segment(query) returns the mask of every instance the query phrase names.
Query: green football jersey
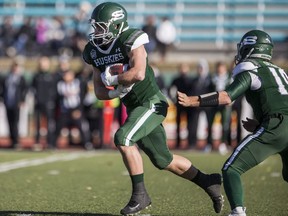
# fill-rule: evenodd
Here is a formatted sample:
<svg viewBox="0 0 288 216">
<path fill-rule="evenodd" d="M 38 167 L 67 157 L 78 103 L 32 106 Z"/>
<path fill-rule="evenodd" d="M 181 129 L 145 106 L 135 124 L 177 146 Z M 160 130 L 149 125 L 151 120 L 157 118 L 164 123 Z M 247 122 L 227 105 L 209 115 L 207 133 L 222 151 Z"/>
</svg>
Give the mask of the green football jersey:
<svg viewBox="0 0 288 216">
<path fill-rule="evenodd" d="M 131 50 L 131 48 L 134 43 L 142 34 L 146 34 L 142 30 L 136 29 L 128 29 L 122 33 L 119 37 L 114 40 L 107 50 L 102 50 L 94 46 L 89 42 L 85 47 L 83 54 L 83 58 L 86 63 L 92 65 L 98 69 L 102 72 L 104 72 L 106 66 L 117 63 L 121 63 L 129 69 L 129 59 L 128 54 Z M 159 88 L 156 82 L 155 77 L 153 70 L 148 63 L 148 58 L 147 58 L 145 79 L 134 84 L 132 90 L 120 100 L 128 107 L 131 108 L 138 106 L 150 98 L 158 92 Z"/>
<path fill-rule="evenodd" d="M 236 66 L 233 71 L 234 81 L 226 90 L 230 96 L 233 101 L 244 92 L 248 103 L 252 106 L 255 116 L 257 120 L 262 121 L 266 116 L 277 113 L 288 114 L 288 77 L 286 72 L 281 68 L 269 62 L 264 61 L 260 60 L 248 60 L 241 63 Z"/>
</svg>

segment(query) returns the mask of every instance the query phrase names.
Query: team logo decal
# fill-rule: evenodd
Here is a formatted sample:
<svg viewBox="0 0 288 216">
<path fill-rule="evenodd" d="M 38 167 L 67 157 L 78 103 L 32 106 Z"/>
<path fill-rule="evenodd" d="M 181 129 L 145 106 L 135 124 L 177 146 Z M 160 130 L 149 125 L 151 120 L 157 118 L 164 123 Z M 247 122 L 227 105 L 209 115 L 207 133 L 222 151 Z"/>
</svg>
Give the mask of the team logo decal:
<svg viewBox="0 0 288 216">
<path fill-rule="evenodd" d="M 257 36 L 248 36 L 243 40 L 243 44 L 246 45 L 251 45 L 256 44 L 257 40 Z"/>
<path fill-rule="evenodd" d="M 111 14 L 112 15 L 112 19 L 110 20 L 115 21 L 116 21 L 124 18 L 125 16 L 125 12 L 121 9 L 117 11 L 116 11 Z"/>
<path fill-rule="evenodd" d="M 96 52 L 93 48 L 90 53 L 90 55 L 92 59 L 96 59 L 97 57 L 97 56 Z"/>
</svg>

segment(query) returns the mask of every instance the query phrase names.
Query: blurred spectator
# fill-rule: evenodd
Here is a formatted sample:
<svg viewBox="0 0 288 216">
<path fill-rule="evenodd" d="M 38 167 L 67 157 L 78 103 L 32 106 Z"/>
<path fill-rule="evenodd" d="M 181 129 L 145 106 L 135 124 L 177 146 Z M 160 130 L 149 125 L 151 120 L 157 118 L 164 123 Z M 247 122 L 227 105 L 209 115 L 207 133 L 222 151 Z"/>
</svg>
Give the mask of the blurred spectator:
<svg viewBox="0 0 288 216">
<path fill-rule="evenodd" d="M 57 67 L 55 75 L 56 79 L 56 82 L 60 81 L 60 79 L 61 81 L 65 72 L 71 69 L 70 59 L 68 57 L 64 56 L 60 56 L 58 60 L 58 69 Z"/>
<path fill-rule="evenodd" d="M 13 49 L 13 44 L 15 39 L 15 35 L 16 31 L 14 27 L 13 26 L 13 17 L 7 16 L 8 17 L 4 17 L 4 20 L 2 26 L 1 24 L 0 33 L 0 49 L 1 55 L 15 56 L 16 54 L 16 52 L 14 48 Z"/>
<path fill-rule="evenodd" d="M 87 38 L 89 33 L 93 31 L 91 28 L 91 25 L 87 25 L 90 18 L 90 14 L 92 7 L 90 2 L 88 1 L 81 1 L 79 4 L 79 9 L 78 11 L 72 19 L 73 21 L 73 27 L 71 35 L 70 33 L 70 38 L 68 38 L 69 41 L 69 45 L 68 45 L 73 53 L 74 56 L 79 56 L 82 52 L 87 42 Z"/>
<path fill-rule="evenodd" d="M 177 148 L 181 147 L 181 120 L 184 118 L 182 117 L 186 118 L 187 123 L 188 137 L 188 143 L 192 142 L 192 136 L 191 138 L 192 132 L 191 134 L 192 122 L 191 109 L 186 107 L 184 107 L 178 104 L 177 99 L 177 91 L 185 92 L 188 95 L 192 95 L 192 79 L 189 75 L 190 71 L 190 66 L 186 63 L 181 63 L 178 67 L 178 73 L 179 73 L 173 80 L 170 86 L 169 91 L 169 95 L 174 104 L 175 104 L 177 112 L 176 113 L 176 123 L 177 127 L 176 130 L 176 146 Z"/>
<path fill-rule="evenodd" d="M 52 147 L 53 149 L 55 138 L 54 139 L 55 129 L 55 106 L 57 93 L 56 88 L 55 76 L 51 72 L 51 63 L 49 58 L 45 56 L 42 56 L 39 61 L 38 70 L 32 81 L 32 86 L 35 97 L 35 108 L 36 132 L 35 136 L 36 148 L 41 148 L 40 143 L 40 139 L 41 123 L 44 116 L 47 122 L 47 136 L 46 140 L 48 148 Z"/>
<path fill-rule="evenodd" d="M 42 17 L 39 17 L 36 21 L 35 27 L 36 37 L 37 47 L 38 45 L 40 49 L 38 50 L 43 54 L 45 55 L 50 54 L 44 50 L 48 49 L 46 48 L 48 41 L 47 35 L 47 31 L 49 30 L 49 27 L 46 19 Z"/>
<path fill-rule="evenodd" d="M 74 29 L 77 35 L 81 38 L 85 38 L 85 39 L 87 43 L 87 35 L 90 31 L 91 26 L 89 25 L 87 25 L 87 23 L 90 18 L 90 12 L 92 8 L 91 3 L 87 1 L 81 1 L 79 6 L 79 10 L 75 15 L 73 18 L 74 25 Z"/>
<path fill-rule="evenodd" d="M 67 38 L 68 43 L 67 45 L 71 50 L 74 56 L 80 56 L 87 42 L 87 37 L 89 33 L 93 31 L 91 25 L 87 25 L 90 18 L 92 6 L 90 2 L 88 1 L 80 1 L 79 5 L 79 9 L 73 18 L 72 17 L 73 23 L 73 28 L 68 39 Z"/>
<path fill-rule="evenodd" d="M 216 116 L 220 116 L 221 114 L 221 121 L 220 125 L 216 127 L 216 131 L 221 125 L 222 129 L 220 132 L 222 134 L 218 136 L 220 136 L 220 142 L 218 142 L 218 138 L 212 137 L 214 139 L 213 144 L 213 149 L 215 150 L 219 150 L 219 145 L 224 148 L 228 143 L 229 139 L 230 131 L 230 123 L 232 106 L 218 106 L 220 107 L 215 107 L 212 109 L 212 113 L 214 121 L 213 123 L 215 124 L 216 118 Z M 214 86 L 214 90 L 212 91 L 222 91 L 230 84 L 232 80 L 231 77 L 231 73 L 228 72 L 227 65 L 224 63 L 226 62 L 218 61 L 215 66 L 215 72 L 212 77 L 212 82 Z M 214 133 L 216 135 L 215 130 Z"/>
<path fill-rule="evenodd" d="M 155 16 L 151 15 L 149 16 L 147 16 L 145 20 L 145 23 L 142 28 L 143 31 L 148 34 L 149 39 L 149 43 L 145 44 L 146 51 L 148 54 L 154 51 L 155 51 L 157 44 L 157 40 L 156 33 L 157 29 L 155 20 Z"/>
<path fill-rule="evenodd" d="M 83 102 L 84 110 L 84 114 L 89 124 L 90 134 L 90 139 L 93 144 L 96 148 L 101 148 L 103 144 L 103 123 L 104 125 L 103 116 L 103 109 L 104 103 L 102 100 L 98 100 L 95 95 L 94 91 L 94 87 L 92 77 L 92 73 L 87 83 L 87 91 L 84 98 Z"/>
<path fill-rule="evenodd" d="M 151 63 L 150 65 L 153 69 L 156 81 L 156 82 L 158 85 L 160 89 L 164 94 L 164 95 L 168 95 L 166 86 L 163 75 L 162 75 L 160 70 L 155 64 Z"/>
<path fill-rule="evenodd" d="M 191 143 L 192 145 L 197 144 L 197 149 L 202 150 L 206 149 L 205 148 L 207 143 L 212 145 L 211 134 L 211 130 L 213 119 L 214 116 L 212 116 L 211 111 L 212 107 L 201 107 L 197 108 L 193 108 L 191 109 L 192 115 L 192 122 L 193 122 L 191 130 L 192 135 L 191 136 Z M 199 95 L 207 93 L 207 92 L 211 92 L 214 88 L 209 71 L 209 65 L 206 59 L 200 59 L 197 64 L 196 72 L 197 74 L 195 78 L 193 79 L 191 87 L 192 87 L 193 95 Z M 199 118 L 201 113 L 205 112 L 203 113 L 205 113 L 207 120 L 207 140 L 202 140 L 205 142 L 201 142 L 202 137 L 199 141 L 197 135 L 197 134 L 200 119 Z"/>
<path fill-rule="evenodd" d="M 85 98 L 86 95 L 88 91 L 88 83 L 92 78 L 93 73 L 90 67 L 87 67 L 86 65 L 82 67 L 81 67 L 79 71 L 77 73 L 76 71 L 75 78 L 78 79 L 80 81 L 81 91 L 81 98 Z"/>
<path fill-rule="evenodd" d="M 36 36 L 35 28 L 36 27 L 32 26 L 32 18 L 30 17 L 26 17 L 28 18 L 25 18 L 23 25 L 21 25 L 19 29 L 16 33 L 16 36 L 14 46 L 16 49 L 17 55 L 26 55 L 31 56 L 33 48 L 34 48 L 34 43 Z"/>
<path fill-rule="evenodd" d="M 59 65 L 58 72 L 61 76 L 62 77 L 64 72 L 66 72 L 66 71 L 71 69 L 71 62 L 70 64 L 71 59 L 69 57 L 65 56 L 60 56 L 59 59 Z"/>
<path fill-rule="evenodd" d="M 56 55 L 60 54 L 60 49 L 64 47 L 64 45 L 66 34 L 66 27 L 65 27 L 63 19 L 60 17 L 53 17 L 53 18 L 49 23 L 49 27 L 46 33 L 49 43 L 49 49 L 52 55 Z"/>
<path fill-rule="evenodd" d="M 166 56 L 169 49 L 172 48 L 173 45 L 176 39 L 176 29 L 174 25 L 169 19 L 168 17 L 163 17 L 160 24 L 157 28 L 156 33 L 156 35 L 158 43 L 158 49 L 160 53 L 161 61 L 165 61 Z"/>
<path fill-rule="evenodd" d="M 6 110 L 7 117 L 9 128 L 11 143 L 11 148 L 15 148 L 18 144 L 18 128 L 20 109 L 25 100 L 25 98 L 27 90 L 26 86 L 26 82 L 22 74 L 23 70 L 21 63 L 17 60 L 14 60 L 11 66 L 9 73 L 6 77 L 3 83 L 3 99 Z"/>
<path fill-rule="evenodd" d="M 80 132 L 82 145 L 87 149 L 91 149 L 93 147 L 89 139 L 89 128 L 87 123 L 83 115 L 83 106 L 82 108 L 83 100 L 82 95 L 83 95 L 81 87 L 81 83 L 79 79 L 75 78 L 75 74 L 72 70 L 68 70 L 63 73 L 63 80 L 60 80 L 57 84 L 57 92 L 59 97 L 60 107 L 60 113 L 56 128 L 56 139 L 60 134 L 62 129 L 65 128 L 71 129 L 72 127 L 76 127 Z"/>
</svg>

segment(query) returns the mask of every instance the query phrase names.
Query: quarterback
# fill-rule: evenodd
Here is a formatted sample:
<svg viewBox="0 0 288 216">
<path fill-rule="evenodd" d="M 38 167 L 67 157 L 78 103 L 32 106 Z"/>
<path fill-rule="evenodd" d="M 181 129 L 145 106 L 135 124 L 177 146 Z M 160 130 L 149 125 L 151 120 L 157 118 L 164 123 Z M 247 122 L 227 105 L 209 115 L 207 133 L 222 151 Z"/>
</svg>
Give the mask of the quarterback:
<svg viewBox="0 0 288 216">
<path fill-rule="evenodd" d="M 128 116 L 125 122 L 116 132 L 114 138 L 114 142 L 121 154 L 125 165 L 130 175 L 132 186 L 132 194 L 130 199 L 126 206 L 119 212 L 123 215 L 134 215 L 151 205 L 151 200 L 145 187 L 144 180 L 143 162 L 138 147 L 147 154 L 154 166 L 161 170 L 167 170 L 181 177 L 191 181 L 200 187 L 208 194 L 212 201 L 215 212 L 220 213 L 223 203 L 223 197 L 221 194 L 221 175 L 217 173 L 211 174 L 205 174 L 192 165 L 189 160 L 181 156 L 172 154 L 167 147 L 166 138 L 166 134 L 162 124 L 167 114 L 168 105 L 166 99 L 157 86 L 152 68 L 148 65 L 147 54 L 143 45 L 149 42 L 148 35 L 141 30 L 128 27 L 127 19 L 127 13 L 124 7 L 117 3 L 110 2 L 106 2 L 96 6 L 92 13 L 90 22 L 94 30 L 90 35 L 90 39 L 83 52 L 83 58 L 86 63 L 93 66 L 94 82 L 94 88 L 97 98 L 101 100 L 109 100 L 118 96 L 126 107 Z M 115 64 L 119 70 L 115 72 L 116 68 Z M 124 66 L 119 68 L 119 64 Z"/>
<path fill-rule="evenodd" d="M 247 118 L 243 123 L 243 127 L 251 133 L 240 142 L 238 146 L 224 164 L 222 170 L 224 188 L 231 207 L 231 211 L 230 216 L 246 216 L 246 209 L 243 203 L 243 190 L 240 176 L 260 163 L 270 156 L 277 153 L 281 155 L 283 166 L 282 174 L 285 181 L 288 182 L 288 141 L 287 137 L 288 125 L 288 77 L 286 71 L 270 62 L 272 57 L 273 45 L 272 39 L 266 32 L 259 30 L 251 30 L 244 35 L 237 47 L 237 54 L 235 58 L 236 65 L 232 74 L 234 81 L 227 87 L 225 91 L 208 93 L 203 95 L 188 97 L 185 93 L 178 92 L 178 100 L 181 105 L 194 107 L 203 106 L 209 106 L 228 105 L 241 95 L 245 95 L 248 102 L 251 106 L 255 115 L 255 119 L 251 119 Z"/>
</svg>

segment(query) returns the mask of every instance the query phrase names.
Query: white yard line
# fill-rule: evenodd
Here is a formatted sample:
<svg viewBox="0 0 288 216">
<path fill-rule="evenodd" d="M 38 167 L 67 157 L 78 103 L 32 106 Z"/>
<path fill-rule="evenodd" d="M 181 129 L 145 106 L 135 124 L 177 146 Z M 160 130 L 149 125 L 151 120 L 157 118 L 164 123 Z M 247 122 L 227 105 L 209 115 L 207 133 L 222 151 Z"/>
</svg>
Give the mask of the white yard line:
<svg viewBox="0 0 288 216">
<path fill-rule="evenodd" d="M 37 166 L 45 164 L 52 163 L 60 161 L 70 161 L 75 160 L 81 158 L 86 158 L 95 156 L 95 154 L 93 153 L 86 153 L 88 152 L 81 153 L 77 152 L 79 153 L 74 153 L 62 154 L 50 156 L 44 158 L 28 159 L 21 160 L 9 162 L 0 163 L 0 173 L 6 172 L 12 170 L 29 167 L 33 166 Z"/>
</svg>

